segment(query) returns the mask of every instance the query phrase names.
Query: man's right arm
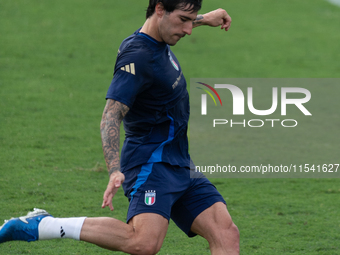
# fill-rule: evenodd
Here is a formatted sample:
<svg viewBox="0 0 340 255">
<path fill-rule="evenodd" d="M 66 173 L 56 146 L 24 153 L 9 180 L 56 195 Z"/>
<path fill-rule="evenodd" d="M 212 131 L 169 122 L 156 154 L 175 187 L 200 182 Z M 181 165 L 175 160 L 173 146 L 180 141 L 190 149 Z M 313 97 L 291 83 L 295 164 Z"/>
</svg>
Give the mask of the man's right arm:
<svg viewBox="0 0 340 255">
<path fill-rule="evenodd" d="M 106 191 L 104 192 L 102 208 L 109 206 L 111 210 L 113 210 L 112 199 L 121 185 L 125 178 L 123 174 L 120 171 L 120 162 L 119 158 L 120 142 L 120 126 L 123 119 L 129 110 L 129 107 L 117 101 L 108 98 L 103 114 L 100 129 L 101 129 L 102 145 L 105 159 L 110 178 Z"/>
<path fill-rule="evenodd" d="M 101 124 L 101 129 L 102 145 L 105 159 L 108 171 L 110 176 L 114 172 L 120 170 L 119 156 L 120 142 L 120 126 L 123 119 L 129 110 L 129 107 L 117 101 L 108 98 L 103 114 Z"/>
</svg>

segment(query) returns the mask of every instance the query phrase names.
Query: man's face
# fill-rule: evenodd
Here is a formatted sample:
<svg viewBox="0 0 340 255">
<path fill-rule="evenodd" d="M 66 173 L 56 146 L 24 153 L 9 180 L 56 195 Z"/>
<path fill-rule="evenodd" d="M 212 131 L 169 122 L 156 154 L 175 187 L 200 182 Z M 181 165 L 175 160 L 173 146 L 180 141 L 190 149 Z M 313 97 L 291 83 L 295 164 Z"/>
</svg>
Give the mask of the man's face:
<svg viewBox="0 0 340 255">
<path fill-rule="evenodd" d="M 177 9 L 170 13 L 164 12 L 164 14 L 160 21 L 158 28 L 159 29 L 158 33 L 162 40 L 166 43 L 172 46 L 176 44 L 179 40 L 187 34 L 190 35 L 192 32 L 193 25 L 192 22 L 197 18 L 197 12 L 184 11 L 179 9 Z"/>
</svg>

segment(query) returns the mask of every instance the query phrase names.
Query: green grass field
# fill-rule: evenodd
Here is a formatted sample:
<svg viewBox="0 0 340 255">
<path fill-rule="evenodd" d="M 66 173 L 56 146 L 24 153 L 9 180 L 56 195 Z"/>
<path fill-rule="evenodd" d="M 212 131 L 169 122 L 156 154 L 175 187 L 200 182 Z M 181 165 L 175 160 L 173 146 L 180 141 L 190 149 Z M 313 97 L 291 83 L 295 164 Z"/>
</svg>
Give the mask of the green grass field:
<svg viewBox="0 0 340 255">
<path fill-rule="evenodd" d="M 107 185 L 108 177 L 102 152 L 99 128 L 106 92 L 111 81 L 116 53 L 121 41 L 144 23 L 147 1 L 130 1 L 61 0 L 57 1 L 33 0 L 0 1 L 0 211 L 0 221 L 25 214 L 34 207 L 43 208 L 56 217 L 85 216 L 107 216 L 125 220 L 128 203 L 121 190 L 114 199 L 115 212 L 101 208 L 103 192 Z M 186 37 L 172 49 L 178 57 L 187 79 L 194 78 L 339 78 L 340 68 L 339 40 L 340 8 L 321 0 L 281 1 L 265 0 L 239 1 L 205 0 L 202 13 L 221 7 L 226 9 L 233 18 L 232 26 L 228 34 L 216 28 L 198 27 L 190 37 Z M 227 201 L 229 210 L 241 233 L 241 254 L 322 254 L 326 255 L 340 254 L 340 220 L 339 211 L 340 179 L 212 179 L 214 183 Z M 91 244 L 69 240 L 53 240 L 33 243 L 11 242 L 0 245 L 0 254 L 112 254 Z M 171 222 L 160 255 L 209 254 L 208 243 L 200 237 L 189 239 Z M 333 127 L 329 136 L 339 136 Z M 331 102 L 333 106 L 340 107 L 339 102 Z M 328 108 L 326 104 L 318 114 Z M 242 143 L 239 137 L 236 141 Z"/>
</svg>

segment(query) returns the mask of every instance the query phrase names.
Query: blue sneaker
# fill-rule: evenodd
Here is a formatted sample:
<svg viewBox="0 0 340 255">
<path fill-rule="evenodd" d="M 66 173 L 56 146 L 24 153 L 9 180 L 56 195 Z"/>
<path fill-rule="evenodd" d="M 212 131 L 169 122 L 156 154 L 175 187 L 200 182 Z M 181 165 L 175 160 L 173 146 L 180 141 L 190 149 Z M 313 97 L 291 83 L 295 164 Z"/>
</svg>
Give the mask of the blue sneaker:
<svg viewBox="0 0 340 255">
<path fill-rule="evenodd" d="M 0 228 L 0 244 L 8 241 L 13 241 L 18 240 L 25 241 L 29 242 L 38 240 L 39 238 L 38 230 L 38 226 L 41 220 L 46 217 L 51 215 L 44 210 L 35 208 L 33 212 L 29 212 L 26 216 L 24 216 L 17 218 L 13 218 L 9 220 L 5 220 L 5 222 Z"/>
</svg>

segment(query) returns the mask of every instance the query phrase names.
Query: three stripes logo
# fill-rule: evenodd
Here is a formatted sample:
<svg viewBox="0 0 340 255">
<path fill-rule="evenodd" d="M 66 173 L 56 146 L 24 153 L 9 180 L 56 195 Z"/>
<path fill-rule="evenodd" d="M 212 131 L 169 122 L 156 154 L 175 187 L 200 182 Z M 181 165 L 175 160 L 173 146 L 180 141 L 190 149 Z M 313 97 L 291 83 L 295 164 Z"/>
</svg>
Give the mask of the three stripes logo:
<svg viewBox="0 0 340 255">
<path fill-rule="evenodd" d="M 126 65 L 122 67 L 121 66 L 121 70 L 132 74 L 135 75 L 135 64 L 133 63 Z"/>
<path fill-rule="evenodd" d="M 212 93 L 208 90 L 204 88 L 198 87 L 197 88 L 202 90 L 207 93 L 207 94 L 202 94 L 201 97 L 201 103 L 202 101 L 201 110 L 201 115 L 207 115 L 207 95 L 208 94 L 213 100 L 215 104 L 216 107 L 217 105 L 217 103 Z M 216 90 L 211 86 L 207 84 L 200 82 L 196 82 L 204 86 L 212 91 L 217 97 L 219 101 L 221 106 L 222 106 L 222 102 L 220 97 Z"/>
<path fill-rule="evenodd" d="M 63 229 L 62 225 L 61 228 L 60 232 L 61 238 L 65 236 L 66 233 L 65 232 Z"/>
</svg>

